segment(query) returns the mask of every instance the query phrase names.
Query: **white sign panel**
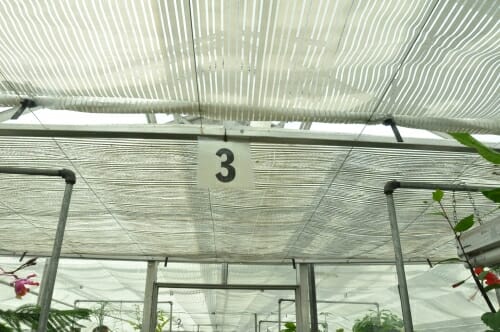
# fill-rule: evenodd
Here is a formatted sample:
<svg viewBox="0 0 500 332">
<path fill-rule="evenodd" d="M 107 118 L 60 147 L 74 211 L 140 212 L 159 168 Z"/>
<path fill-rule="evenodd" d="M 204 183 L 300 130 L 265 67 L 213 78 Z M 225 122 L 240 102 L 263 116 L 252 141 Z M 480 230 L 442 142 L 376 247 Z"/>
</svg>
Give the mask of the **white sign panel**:
<svg viewBox="0 0 500 332">
<path fill-rule="evenodd" d="M 239 142 L 211 139 L 199 137 L 198 142 L 198 184 L 200 187 L 214 189 L 230 188 L 237 189 L 251 189 L 255 188 L 253 172 L 253 165 L 251 159 L 249 142 Z"/>
</svg>

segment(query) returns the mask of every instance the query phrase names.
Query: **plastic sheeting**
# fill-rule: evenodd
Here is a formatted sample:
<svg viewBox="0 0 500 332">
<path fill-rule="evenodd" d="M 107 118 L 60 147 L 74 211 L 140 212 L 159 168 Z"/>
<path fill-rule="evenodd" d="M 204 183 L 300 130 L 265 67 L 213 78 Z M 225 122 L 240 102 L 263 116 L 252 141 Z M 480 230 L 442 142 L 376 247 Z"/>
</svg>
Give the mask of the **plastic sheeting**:
<svg viewBox="0 0 500 332">
<path fill-rule="evenodd" d="M 393 249 L 383 186 L 390 180 L 493 185 L 497 179 L 494 167 L 474 153 L 431 151 L 390 148 L 250 143 L 255 186 L 253 190 L 204 189 L 197 186 L 197 142 L 189 140 L 46 138 L 2 137 L 0 141 L 0 164 L 16 167 L 33 167 L 72 168 L 77 174 L 77 184 L 74 189 L 62 252 L 66 256 L 146 259 L 167 257 L 185 260 L 212 260 L 246 262 L 266 261 L 281 262 L 292 258 L 319 261 L 355 260 L 367 262 L 390 261 L 394 259 Z M 49 255 L 55 230 L 64 182 L 59 180 L 0 174 L 0 221 L 0 247 L 5 254 L 26 252 L 33 255 Z M 400 190 L 395 194 L 404 255 L 407 260 L 446 259 L 456 255 L 453 236 L 443 217 L 434 215 L 430 191 Z M 479 194 L 456 193 L 457 217 L 463 217 L 474 212 L 473 204 L 486 223 L 498 215 L 490 212 L 495 207 Z M 453 200 L 450 192 L 445 200 L 451 214 Z"/>
<path fill-rule="evenodd" d="M 500 132 L 500 120 L 498 115 L 499 53 L 498 6 L 495 0 L 402 1 L 398 0 L 358 1 L 261 1 L 256 0 L 224 1 L 153 0 L 147 1 L 1 1 L 0 6 L 2 17 L 0 24 L 0 105 L 17 106 L 22 98 L 31 98 L 41 107 L 92 112 L 159 112 L 193 114 L 224 120 L 258 120 L 378 123 L 391 116 L 402 126 L 447 131 Z"/>
</svg>

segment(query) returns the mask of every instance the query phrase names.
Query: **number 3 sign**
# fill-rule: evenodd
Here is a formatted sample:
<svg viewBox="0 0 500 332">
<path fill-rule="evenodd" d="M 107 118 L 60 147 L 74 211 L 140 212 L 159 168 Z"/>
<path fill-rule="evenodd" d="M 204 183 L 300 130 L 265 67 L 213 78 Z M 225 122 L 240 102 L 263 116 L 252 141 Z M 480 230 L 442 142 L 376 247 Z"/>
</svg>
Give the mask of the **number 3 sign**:
<svg viewBox="0 0 500 332">
<path fill-rule="evenodd" d="M 253 179 L 253 165 L 251 161 L 249 142 L 228 142 L 200 137 L 198 140 L 198 184 L 200 187 L 213 189 L 218 188 L 230 188 L 251 189 L 255 187 Z"/>
</svg>

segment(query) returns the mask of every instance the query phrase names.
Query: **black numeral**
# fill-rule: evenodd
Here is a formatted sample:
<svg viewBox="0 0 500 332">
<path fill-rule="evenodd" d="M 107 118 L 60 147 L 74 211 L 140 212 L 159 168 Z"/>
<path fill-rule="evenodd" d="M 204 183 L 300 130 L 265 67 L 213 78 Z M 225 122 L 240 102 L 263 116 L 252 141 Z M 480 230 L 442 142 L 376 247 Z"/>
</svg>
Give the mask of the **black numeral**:
<svg viewBox="0 0 500 332">
<path fill-rule="evenodd" d="M 228 182 L 233 181 L 236 175 L 236 171 L 234 167 L 230 164 L 234 161 L 234 155 L 232 151 L 226 148 L 220 148 L 216 153 L 217 156 L 221 157 L 221 168 L 225 168 L 227 171 L 227 175 L 223 175 L 220 171 L 216 175 L 217 179 L 222 182 Z M 226 160 L 222 161 L 222 156 L 225 155 L 225 159 Z"/>
</svg>

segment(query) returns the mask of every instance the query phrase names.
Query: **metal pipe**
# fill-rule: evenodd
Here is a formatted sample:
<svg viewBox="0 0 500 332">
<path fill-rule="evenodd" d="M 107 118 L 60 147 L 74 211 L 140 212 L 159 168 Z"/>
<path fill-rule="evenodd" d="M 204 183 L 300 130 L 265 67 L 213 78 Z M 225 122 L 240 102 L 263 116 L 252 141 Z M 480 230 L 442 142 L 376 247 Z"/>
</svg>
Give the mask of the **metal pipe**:
<svg viewBox="0 0 500 332">
<path fill-rule="evenodd" d="M 309 281 L 308 264 L 299 264 L 297 268 L 297 275 L 299 287 L 297 292 L 295 296 L 296 318 L 296 328 L 298 331 L 305 332 L 309 330 L 311 325 L 310 315 L 309 296 Z"/>
<path fill-rule="evenodd" d="M 258 332 L 258 322 L 257 313 L 255 313 L 254 316 L 254 331 L 257 332 Z"/>
<path fill-rule="evenodd" d="M 264 323 L 278 323 L 278 321 L 262 320 L 260 322 L 259 320 L 258 327 L 258 332 L 261 332 L 261 324 Z"/>
<path fill-rule="evenodd" d="M 309 288 L 308 286 L 309 294 L 309 299 L 311 328 L 311 332 L 318 332 L 318 318 L 317 311 L 316 292 L 316 288 L 314 268 L 314 264 L 308 264 L 308 280 Z"/>
<path fill-rule="evenodd" d="M 354 301 L 343 301 L 323 300 L 318 300 L 315 302 L 320 303 L 343 304 L 356 304 L 371 305 L 375 305 L 377 310 L 377 314 L 380 314 L 380 306 L 378 302 L 374 302 Z M 278 319 L 281 329 L 281 303 L 284 302 L 295 302 L 295 300 L 293 299 L 286 299 L 280 298 L 278 301 Z"/>
<path fill-rule="evenodd" d="M 38 325 L 38 332 L 45 332 L 47 326 L 57 271 L 62 245 L 64 234 L 72 192 L 73 186 L 76 182 L 76 176 L 73 171 L 65 169 L 56 170 L 52 169 L 26 168 L 5 167 L 0 167 L 0 173 L 39 176 L 53 176 L 65 178 L 66 185 L 64 194 L 59 218 L 51 256 L 47 267 L 44 273 L 43 280 L 44 284 L 41 289 L 41 293 L 37 302 L 41 307 Z"/>
<path fill-rule="evenodd" d="M 281 328 L 281 303 L 284 302 L 295 302 L 295 300 L 293 299 L 279 299 L 278 302 L 278 318 L 279 328 Z"/>
<path fill-rule="evenodd" d="M 396 262 L 396 268 L 398 280 L 398 287 L 402 309 L 403 320 L 404 322 L 405 332 L 413 332 L 413 327 L 410 304 L 406 280 L 400 236 L 398 226 L 393 196 L 392 193 L 386 193 L 389 217 L 391 228 L 391 232 Z"/>
<path fill-rule="evenodd" d="M 40 332 L 45 332 L 47 327 L 52 297 L 54 289 L 58 266 L 64 235 L 73 186 L 74 183 L 66 182 L 66 185 L 61 210 L 59 219 L 52 251 L 52 255 L 50 260 L 46 278 L 44 278 L 45 286 L 43 294 L 42 293 L 40 302 L 42 305 L 40 311 L 38 330 Z"/>
<path fill-rule="evenodd" d="M 460 185 L 437 183 L 409 182 L 389 181 L 384 185 L 384 192 L 386 195 L 393 243 L 394 247 L 396 262 L 396 267 L 398 278 L 398 286 L 402 308 L 403 319 L 405 326 L 405 331 L 412 332 L 413 328 L 409 298 L 404 267 L 404 262 L 401 245 L 394 200 L 393 193 L 397 188 L 433 190 L 439 189 L 449 191 L 454 191 L 477 192 L 495 189 L 497 187 L 463 185 Z"/>
<path fill-rule="evenodd" d="M 434 183 L 412 182 L 389 181 L 384 185 L 384 191 L 385 195 L 392 194 L 397 188 L 412 189 L 434 190 L 439 189 L 445 191 L 455 191 L 474 192 L 478 192 L 490 190 L 497 189 L 497 187 L 487 186 L 481 186 L 465 185 L 459 184 L 457 185 L 441 183 Z"/>
<path fill-rule="evenodd" d="M 211 289 L 234 290 L 294 290 L 298 288 L 298 285 L 267 285 L 245 284 L 231 284 L 225 285 L 221 284 L 187 283 L 169 283 L 159 282 L 154 284 L 159 288 L 172 288 L 195 289 Z"/>
<path fill-rule="evenodd" d="M 150 326 L 150 330 L 145 332 L 155 332 L 157 323 L 157 308 L 159 292 L 159 288 L 157 286 L 155 282 L 153 285 L 153 289 L 152 293 L 151 302 L 150 322 L 151 322 Z"/>
<path fill-rule="evenodd" d="M 47 137 L 98 138 L 155 139 L 174 140 L 190 140 L 197 141 L 200 135 L 219 138 L 224 136 L 224 132 L 235 139 L 244 139 L 254 143 L 289 144 L 358 147 L 389 149 L 427 151 L 441 151 L 450 152 L 477 153 L 474 149 L 459 144 L 451 141 L 426 139 L 415 139 L 407 138 L 405 143 L 396 143 L 380 137 L 373 136 L 360 140 L 350 135 L 339 135 L 330 133 L 308 132 L 300 131 L 294 132 L 284 129 L 258 129 L 252 127 L 229 129 L 218 126 L 206 126 L 201 131 L 199 126 L 191 125 L 172 125 L 167 127 L 151 125 L 117 126 L 94 125 L 90 126 L 76 125 L 46 125 L 42 127 L 38 125 L 0 124 L 0 136 Z"/>
<path fill-rule="evenodd" d="M 155 287 L 155 283 L 157 278 L 158 262 L 154 261 L 148 261 L 147 265 L 147 269 L 145 285 L 144 297 L 143 318 L 141 332 L 154 332 L 156 324 L 156 312 L 157 300 L 154 299 Z"/>
</svg>

